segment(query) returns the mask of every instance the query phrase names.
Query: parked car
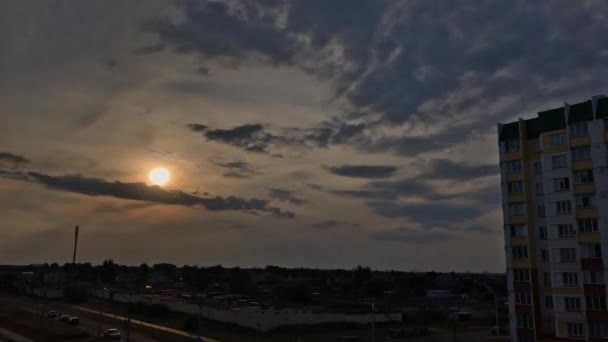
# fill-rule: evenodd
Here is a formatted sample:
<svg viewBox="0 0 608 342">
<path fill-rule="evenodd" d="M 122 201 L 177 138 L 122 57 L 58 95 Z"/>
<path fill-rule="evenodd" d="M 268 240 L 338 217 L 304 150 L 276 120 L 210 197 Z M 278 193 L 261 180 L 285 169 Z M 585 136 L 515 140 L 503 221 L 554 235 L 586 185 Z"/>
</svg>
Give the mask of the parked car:
<svg viewBox="0 0 608 342">
<path fill-rule="evenodd" d="M 74 317 L 70 317 L 68 323 L 74 325 L 78 325 L 80 321 L 78 317 L 72 316 Z"/>
<path fill-rule="evenodd" d="M 110 329 L 105 330 L 103 334 L 104 338 L 114 340 L 120 340 L 121 338 L 121 334 L 119 330 L 117 329 L 112 328 Z"/>
<path fill-rule="evenodd" d="M 64 314 L 60 316 L 59 320 L 63 322 L 69 322 L 70 318 L 70 316 L 66 314 Z"/>
<path fill-rule="evenodd" d="M 52 311 L 48 311 L 45 315 L 47 318 L 56 319 L 59 315 L 57 311 L 51 310 Z"/>
</svg>

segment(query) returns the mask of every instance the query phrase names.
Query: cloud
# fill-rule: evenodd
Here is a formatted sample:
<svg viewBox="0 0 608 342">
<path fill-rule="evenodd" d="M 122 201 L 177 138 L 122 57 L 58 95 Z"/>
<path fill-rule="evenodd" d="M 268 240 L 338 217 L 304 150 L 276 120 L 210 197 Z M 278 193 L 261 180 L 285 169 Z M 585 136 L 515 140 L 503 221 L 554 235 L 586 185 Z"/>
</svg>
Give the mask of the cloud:
<svg viewBox="0 0 608 342">
<path fill-rule="evenodd" d="M 261 175 L 263 174 L 250 164 L 244 161 L 225 161 L 220 158 L 212 158 L 208 160 L 218 166 L 228 170 L 228 171 L 223 174 L 224 177 L 235 178 L 249 178 L 256 175 Z"/>
<path fill-rule="evenodd" d="M 470 165 L 466 163 L 457 162 L 447 159 L 432 159 L 424 170 L 423 177 L 438 179 L 463 180 L 470 180 L 483 177 L 492 176 L 497 176 L 499 171 L 498 166 L 486 164 L 484 165 Z"/>
<path fill-rule="evenodd" d="M 306 200 L 295 196 L 295 191 L 291 190 L 276 188 L 268 189 L 269 193 L 269 197 L 276 199 L 283 202 L 287 202 L 296 205 L 302 205 L 308 202 Z"/>
<path fill-rule="evenodd" d="M 249 152 L 262 153 L 269 153 L 268 148 L 275 137 L 265 131 L 263 126 L 260 124 L 248 124 L 237 126 L 227 129 L 208 129 L 205 125 L 195 124 L 188 124 L 187 127 L 194 132 L 202 133 L 205 138 L 209 141 L 214 141 L 219 142 L 237 147 Z"/>
<path fill-rule="evenodd" d="M 267 200 L 254 198 L 246 199 L 233 196 L 223 197 L 219 196 L 213 197 L 202 197 L 189 194 L 179 190 L 166 190 L 156 186 L 149 186 L 144 183 L 126 183 L 117 181 L 113 182 L 102 179 L 85 177 L 78 175 L 54 176 L 36 172 L 21 173 L 17 179 L 38 183 L 50 188 L 92 196 L 109 196 L 118 198 L 151 202 L 156 203 L 189 206 L 200 206 L 213 211 L 233 210 L 251 212 L 264 212 L 272 214 L 273 216 L 291 218 L 295 217 L 294 213 L 269 206 Z"/>
<path fill-rule="evenodd" d="M 326 167 L 330 172 L 336 175 L 347 177 L 364 178 L 386 178 L 391 176 L 397 171 L 397 167 L 392 166 L 376 165 L 341 165 L 343 166 L 331 167 Z"/>
<path fill-rule="evenodd" d="M 23 156 L 7 152 L 0 152 L 0 163 L 6 162 L 11 164 L 14 166 L 16 166 L 30 163 L 30 160 L 26 158 Z"/>
<path fill-rule="evenodd" d="M 483 213 L 483 209 L 471 206 L 464 206 L 438 202 L 416 203 L 405 204 L 394 202 L 385 202 L 377 201 L 368 203 L 369 206 L 374 209 L 375 213 L 381 216 L 389 218 L 407 218 L 427 228 L 441 226 L 445 227 L 474 219 L 478 217 Z"/>
<path fill-rule="evenodd" d="M 372 234 L 372 238 L 379 241 L 419 244 L 433 244 L 439 242 L 448 240 L 453 238 L 453 235 L 445 231 L 429 230 L 414 230 L 404 227 L 401 227 L 387 231 L 377 232 Z"/>
<path fill-rule="evenodd" d="M 359 226 L 358 224 L 354 224 L 337 220 L 336 220 L 330 219 L 332 220 L 325 220 L 321 222 L 314 225 L 312 226 L 315 228 L 321 230 L 328 230 L 337 228 L 342 227 L 355 227 Z"/>
</svg>

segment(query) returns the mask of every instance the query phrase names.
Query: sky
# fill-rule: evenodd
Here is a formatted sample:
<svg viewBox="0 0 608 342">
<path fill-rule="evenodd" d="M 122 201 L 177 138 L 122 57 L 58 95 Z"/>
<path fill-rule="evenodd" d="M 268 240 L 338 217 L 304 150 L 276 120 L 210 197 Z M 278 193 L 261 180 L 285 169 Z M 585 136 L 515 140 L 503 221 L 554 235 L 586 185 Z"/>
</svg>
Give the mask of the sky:
<svg viewBox="0 0 608 342">
<path fill-rule="evenodd" d="M 534 116 L 536 112 L 604 93 L 608 62 L 608 3 L 604 1 L 512 1 L 266 0 L 184 1 L 128 0 L 55 1 L 11 0 L 0 3 L 0 264 L 15 263 L 68 262 L 72 256 L 73 226 L 80 225 L 78 260 L 97 263 L 107 258 L 126 264 L 169 262 L 190 265 L 260 266 L 271 265 L 325 268 L 351 268 L 362 264 L 380 269 L 458 271 L 501 271 L 505 268 L 497 150 L 496 123 Z M 169 169 L 172 181 L 162 187 L 149 184 L 148 172 L 157 166 Z"/>
</svg>

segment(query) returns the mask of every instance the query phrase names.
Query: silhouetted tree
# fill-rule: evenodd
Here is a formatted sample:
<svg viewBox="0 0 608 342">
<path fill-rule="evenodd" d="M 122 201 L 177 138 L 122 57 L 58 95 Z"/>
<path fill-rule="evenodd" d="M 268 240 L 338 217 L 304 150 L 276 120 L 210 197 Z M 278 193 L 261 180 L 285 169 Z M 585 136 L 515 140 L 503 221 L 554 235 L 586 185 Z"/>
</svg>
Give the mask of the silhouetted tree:
<svg viewBox="0 0 608 342">
<path fill-rule="evenodd" d="M 117 267 L 113 260 L 111 259 L 108 259 L 104 260 L 101 267 L 100 276 L 101 281 L 105 283 L 113 283 L 116 278 L 116 273 Z"/>
<path fill-rule="evenodd" d="M 231 292 L 238 293 L 244 293 L 248 291 L 252 284 L 251 278 L 248 272 L 239 268 L 240 267 L 236 267 L 230 270 L 229 276 L 229 280 L 228 284 Z"/>
</svg>

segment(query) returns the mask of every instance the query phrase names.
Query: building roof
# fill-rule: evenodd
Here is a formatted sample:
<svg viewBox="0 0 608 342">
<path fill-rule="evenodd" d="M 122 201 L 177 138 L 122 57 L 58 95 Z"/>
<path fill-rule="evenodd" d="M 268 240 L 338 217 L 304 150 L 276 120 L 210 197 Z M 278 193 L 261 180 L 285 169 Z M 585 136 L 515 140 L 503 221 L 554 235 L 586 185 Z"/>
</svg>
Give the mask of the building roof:
<svg viewBox="0 0 608 342">
<path fill-rule="evenodd" d="M 604 98 L 599 99 L 597 103 L 596 114 L 596 118 L 604 118 L 608 117 L 608 97 L 604 97 Z"/>
<path fill-rule="evenodd" d="M 529 139 L 534 139 L 538 138 L 541 132 L 540 123 L 539 118 L 532 118 L 534 119 L 529 119 L 525 121 L 526 133 L 526 138 Z"/>
<path fill-rule="evenodd" d="M 568 118 L 568 123 L 574 123 L 586 121 L 590 121 L 594 119 L 592 101 L 586 101 L 571 105 L 570 108 Z"/>
<path fill-rule="evenodd" d="M 538 113 L 539 119 L 540 133 L 559 130 L 566 128 L 566 124 L 564 112 L 564 107 L 559 107 L 551 110 L 543 111 Z"/>
<path fill-rule="evenodd" d="M 520 136 L 519 127 L 519 123 L 517 122 L 513 122 L 506 124 L 502 125 L 501 131 L 499 133 L 500 135 L 499 140 L 502 141 L 507 140 L 518 139 Z"/>
</svg>

